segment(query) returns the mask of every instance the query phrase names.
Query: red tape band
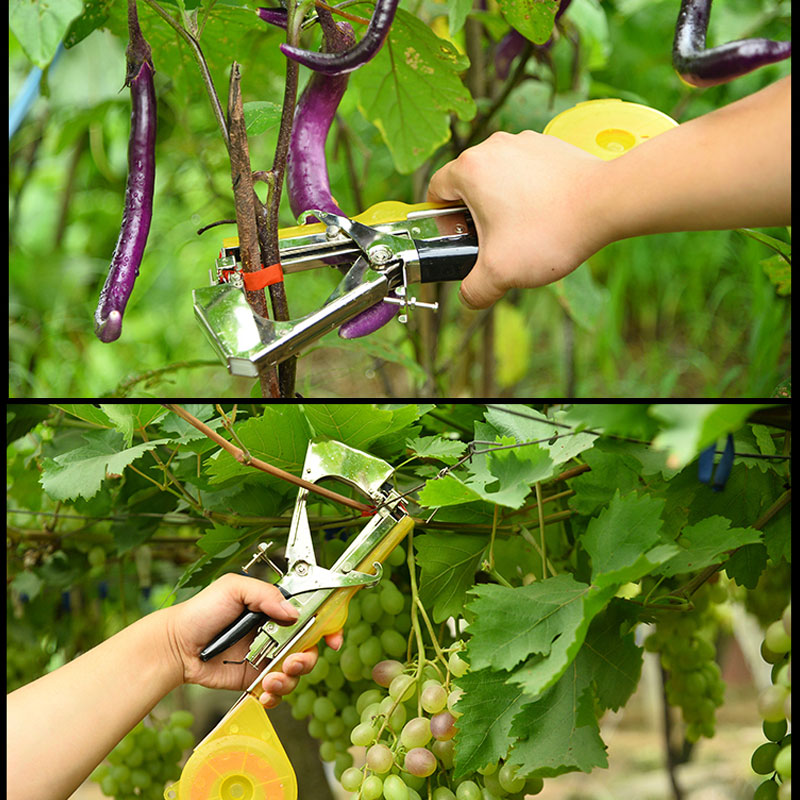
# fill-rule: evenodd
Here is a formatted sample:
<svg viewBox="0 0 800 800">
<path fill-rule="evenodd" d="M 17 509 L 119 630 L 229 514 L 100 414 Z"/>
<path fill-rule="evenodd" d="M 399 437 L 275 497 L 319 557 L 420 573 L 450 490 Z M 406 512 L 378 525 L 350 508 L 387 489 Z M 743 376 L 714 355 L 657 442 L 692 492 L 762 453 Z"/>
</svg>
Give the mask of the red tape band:
<svg viewBox="0 0 800 800">
<path fill-rule="evenodd" d="M 282 268 L 280 262 L 272 265 L 265 267 L 255 272 L 242 272 L 245 289 L 251 291 L 255 291 L 276 283 L 282 282 L 284 278 Z"/>
</svg>

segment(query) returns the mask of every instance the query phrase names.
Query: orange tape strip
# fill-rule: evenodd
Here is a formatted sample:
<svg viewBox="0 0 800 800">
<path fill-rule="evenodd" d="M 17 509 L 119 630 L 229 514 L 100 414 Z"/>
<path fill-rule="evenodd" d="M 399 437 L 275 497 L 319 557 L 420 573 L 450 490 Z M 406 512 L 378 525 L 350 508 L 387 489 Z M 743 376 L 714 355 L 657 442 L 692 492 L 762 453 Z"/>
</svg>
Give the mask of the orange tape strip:
<svg viewBox="0 0 800 800">
<path fill-rule="evenodd" d="M 250 291 L 258 290 L 270 285 L 283 281 L 284 277 L 280 262 L 272 265 L 265 267 L 255 272 L 243 273 L 243 280 L 246 289 Z"/>
</svg>

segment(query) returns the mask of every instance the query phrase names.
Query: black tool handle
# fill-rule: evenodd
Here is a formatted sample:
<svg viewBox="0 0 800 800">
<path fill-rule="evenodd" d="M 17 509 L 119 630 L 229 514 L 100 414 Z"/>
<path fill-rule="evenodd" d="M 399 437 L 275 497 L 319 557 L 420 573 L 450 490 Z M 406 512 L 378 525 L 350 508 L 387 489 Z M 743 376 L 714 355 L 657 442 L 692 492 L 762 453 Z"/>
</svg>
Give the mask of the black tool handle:
<svg viewBox="0 0 800 800">
<path fill-rule="evenodd" d="M 421 283 L 437 282 L 463 279 L 470 271 L 476 262 L 478 253 L 478 245 L 477 236 L 473 233 L 462 235 L 430 240 L 414 240 L 419 254 Z"/>
<path fill-rule="evenodd" d="M 254 628 L 262 625 L 269 619 L 268 615 L 262 612 L 256 612 L 246 609 L 241 615 L 218 634 L 200 653 L 200 659 L 205 662 L 227 649 L 238 641 Z"/>
</svg>

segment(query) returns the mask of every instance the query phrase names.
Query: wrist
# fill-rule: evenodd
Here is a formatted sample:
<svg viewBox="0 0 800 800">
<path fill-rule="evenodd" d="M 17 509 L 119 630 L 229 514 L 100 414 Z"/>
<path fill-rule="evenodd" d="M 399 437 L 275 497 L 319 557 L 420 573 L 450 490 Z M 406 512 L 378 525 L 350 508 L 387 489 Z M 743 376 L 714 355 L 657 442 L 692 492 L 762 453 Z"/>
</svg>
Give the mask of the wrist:
<svg viewBox="0 0 800 800">
<path fill-rule="evenodd" d="M 155 612 L 150 616 L 156 619 L 158 623 L 157 652 L 157 658 L 163 667 L 165 678 L 172 689 L 184 683 L 185 665 L 177 635 L 175 607 L 169 607 Z"/>
</svg>

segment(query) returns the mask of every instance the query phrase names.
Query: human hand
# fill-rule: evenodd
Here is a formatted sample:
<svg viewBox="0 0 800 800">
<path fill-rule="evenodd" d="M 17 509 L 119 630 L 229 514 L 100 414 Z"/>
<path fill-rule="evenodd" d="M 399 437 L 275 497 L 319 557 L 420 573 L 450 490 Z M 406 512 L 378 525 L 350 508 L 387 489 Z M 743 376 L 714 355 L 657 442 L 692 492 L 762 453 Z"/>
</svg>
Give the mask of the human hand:
<svg viewBox="0 0 800 800">
<path fill-rule="evenodd" d="M 199 657 L 200 652 L 212 638 L 241 614 L 244 608 L 265 613 L 280 624 L 289 624 L 296 621 L 298 614 L 296 609 L 286 601 L 275 586 L 257 579 L 235 574 L 226 574 L 190 599 L 169 609 L 168 625 L 170 645 L 183 672 L 183 682 L 199 684 L 211 688 L 245 690 L 252 682 L 256 674 L 249 664 L 224 664 L 223 660 L 236 661 L 244 658 L 254 637 L 251 633 L 226 651 L 223 655 L 204 663 Z M 310 672 L 316 663 L 318 654 L 317 647 L 307 651 L 291 654 L 284 660 L 281 671 L 271 673 L 264 678 L 262 685 L 264 692 L 259 699 L 267 707 L 273 707 L 279 703 L 282 696 L 288 694 L 296 687 L 299 676 Z M 340 631 L 325 637 L 329 646 L 338 649 L 343 641 Z"/>
<path fill-rule="evenodd" d="M 604 227 L 603 214 L 593 204 L 594 188 L 602 177 L 603 160 L 556 138 L 525 130 L 520 134 L 496 133 L 480 144 L 468 149 L 433 175 L 428 188 L 428 201 L 437 202 L 463 201 L 470 210 L 478 234 L 479 252 L 475 266 L 462 282 L 459 297 L 464 304 L 473 309 L 486 308 L 501 298 L 509 289 L 541 286 L 564 277 L 612 239 Z"/>
</svg>

